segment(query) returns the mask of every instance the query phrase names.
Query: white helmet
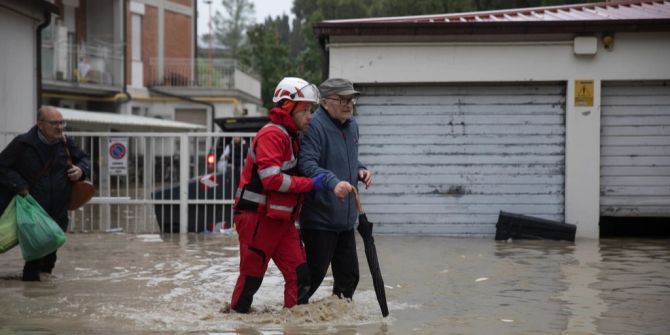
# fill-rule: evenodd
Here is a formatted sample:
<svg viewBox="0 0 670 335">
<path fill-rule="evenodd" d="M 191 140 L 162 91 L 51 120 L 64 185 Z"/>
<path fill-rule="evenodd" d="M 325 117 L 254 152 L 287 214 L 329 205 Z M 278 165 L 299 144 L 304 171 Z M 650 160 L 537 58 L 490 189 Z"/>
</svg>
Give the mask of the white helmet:
<svg viewBox="0 0 670 335">
<path fill-rule="evenodd" d="M 319 92 L 317 87 L 313 84 L 311 84 L 302 79 L 294 77 L 285 77 L 280 81 L 275 90 L 272 101 L 276 103 L 284 99 L 298 102 L 301 101 L 313 103 L 318 103 L 319 99 Z"/>
</svg>

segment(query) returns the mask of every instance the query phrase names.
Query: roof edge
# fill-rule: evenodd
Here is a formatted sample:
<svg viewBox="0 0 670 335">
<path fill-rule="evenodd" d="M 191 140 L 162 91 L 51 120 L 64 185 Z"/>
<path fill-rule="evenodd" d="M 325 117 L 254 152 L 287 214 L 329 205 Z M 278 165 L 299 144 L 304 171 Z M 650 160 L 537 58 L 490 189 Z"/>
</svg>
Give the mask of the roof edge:
<svg viewBox="0 0 670 335">
<path fill-rule="evenodd" d="M 387 22 L 317 22 L 313 27 L 316 34 L 320 38 L 333 35 L 425 35 L 448 34 L 469 34 L 473 35 L 480 34 L 537 34 L 570 33 L 624 32 L 655 32 L 670 31 L 670 18 L 666 19 L 594 20 L 572 21 L 528 21 L 506 22 L 453 22 L 447 23 L 405 22 L 395 22 L 391 24 Z"/>
<path fill-rule="evenodd" d="M 484 16 L 503 16 L 507 14 L 530 14 L 536 12 L 554 12 L 559 10 L 582 9 L 593 9 L 599 7 L 612 7 L 619 6 L 638 5 L 646 3 L 665 2 L 662 0 L 620 0 L 618 1 L 600 2 L 559 5 L 515 8 L 467 12 L 459 12 L 439 14 L 429 14 L 404 16 L 382 17 L 330 20 L 325 20 L 321 22 L 336 24 L 350 22 L 373 22 L 396 23 L 400 20 L 415 20 L 436 18 L 440 19 L 447 18 L 454 18 Z"/>
</svg>

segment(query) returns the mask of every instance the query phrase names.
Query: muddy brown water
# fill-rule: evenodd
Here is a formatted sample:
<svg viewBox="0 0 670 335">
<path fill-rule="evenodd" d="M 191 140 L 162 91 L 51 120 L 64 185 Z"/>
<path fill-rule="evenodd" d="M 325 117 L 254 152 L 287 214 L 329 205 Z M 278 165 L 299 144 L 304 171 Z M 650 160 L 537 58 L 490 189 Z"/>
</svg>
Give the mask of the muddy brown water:
<svg viewBox="0 0 670 335">
<path fill-rule="evenodd" d="M 360 239 L 358 240 L 361 281 L 352 303 L 329 297 L 333 279 L 328 276 L 310 304 L 282 310 L 283 279 L 275 266 L 271 266 L 253 304 L 255 311 L 248 315 L 221 313 L 221 309 L 229 299 L 237 276 L 238 256 L 236 237 L 223 235 L 142 235 L 116 233 L 112 234 L 68 234 L 68 242 L 61 248 L 55 273 L 34 284 L 18 281 L 23 263 L 18 247 L 0 256 L 0 334 L 397 334 L 670 334 L 670 240 L 611 239 L 603 240 L 579 240 L 575 243 L 547 241 L 517 241 L 497 242 L 487 238 L 462 238 L 382 235 L 375 237 L 391 315 L 383 319 L 375 298 Z"/>
</svg>

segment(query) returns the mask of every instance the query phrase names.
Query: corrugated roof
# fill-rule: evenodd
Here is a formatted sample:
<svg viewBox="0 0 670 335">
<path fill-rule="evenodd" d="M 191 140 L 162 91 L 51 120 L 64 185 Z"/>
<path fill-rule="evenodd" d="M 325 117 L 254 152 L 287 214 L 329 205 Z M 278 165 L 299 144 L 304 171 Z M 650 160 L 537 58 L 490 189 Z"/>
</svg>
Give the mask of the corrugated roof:
<svg viewBox="0 0 670 335">
<path fill-rule="evenodd" d="M 322 21 L 326 23 L 363 22 L 390 23 L 411 22 L 415 23 L 482 22 L 509 22 L 532 21 L 574 21 L 644 19 L 657 19 L 670 18 L 670 1 L 648 1 L 640 0 L 632 1 L 625 1 L 602 3 L 595 3 L 515 9 L 460 13 L 413 16 L 356 19 L 344 20 L 332 20 Z"/>
<path fill-rule="evenodd" d="M 515 9 L 459 13 L 412 16 L 332 20 L 323 21 L 315 24 L 315 32 L 321 37 L 332 35 L 410 35 L 459 34 L 481 34 L 578 33 L 610 32 L 621 31 L 631 32 L 650 31 L 670 31 L 670 1 L 629 0 L 623 1 Z"/>
<path fill-rule="evenodd" d="M 57 107 L 63 116 L 63 119 L 69 123 L 78 124 L 90 124 L 105 125 L 113 127 L 122 127 L 123 130 L 132 131 L 193 131 L 207 128 L 201 125 L 162 119 L 122 114 L 87 111 Z"/>
</svg>

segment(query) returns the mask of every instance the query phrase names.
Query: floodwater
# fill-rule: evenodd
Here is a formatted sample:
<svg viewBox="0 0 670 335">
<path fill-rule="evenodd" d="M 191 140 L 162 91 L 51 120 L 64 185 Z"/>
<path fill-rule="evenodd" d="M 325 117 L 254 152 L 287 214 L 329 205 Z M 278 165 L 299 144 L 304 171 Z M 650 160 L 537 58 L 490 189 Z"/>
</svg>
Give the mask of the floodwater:
<svg viewBox="0 0 670 335">
<path fill-rule="evenodd" d="M 382 319 L 359 239 L 360 283 L 352 303 L 329 296 L 333 278 L 328 277 L 310 304 L 287 310 L 282 309 L 283 281 L 277 267 L 271 266 L 253 304 L 255 311 L 247 315 L 222 313 L 221 309 L 229 299 L 236 279 L 238 262 L 236 236 L 216 235 L 140 235 L 115 233 L 111 234 L 68 234 L 68 242 L 61 248 L 55 273 L 41 282 L 25 283 L 18 280 L 23 263 L 18 247 L 0 256 L 0 334 L 410 334 L 670 334 L 670 245 L 667 240 L 612 239 L 608 240 L 579 240 L 575 243 L 548 241 L 515 241 L 497 242 L 487 238 L 460 238 L 382 235 L 375 238 L 386 286 L 390 316 Z"/>
</svg>

